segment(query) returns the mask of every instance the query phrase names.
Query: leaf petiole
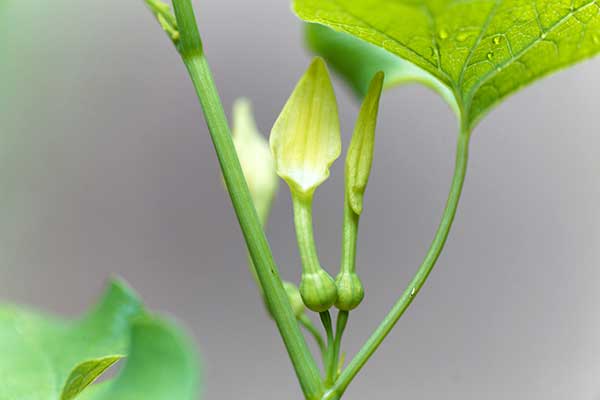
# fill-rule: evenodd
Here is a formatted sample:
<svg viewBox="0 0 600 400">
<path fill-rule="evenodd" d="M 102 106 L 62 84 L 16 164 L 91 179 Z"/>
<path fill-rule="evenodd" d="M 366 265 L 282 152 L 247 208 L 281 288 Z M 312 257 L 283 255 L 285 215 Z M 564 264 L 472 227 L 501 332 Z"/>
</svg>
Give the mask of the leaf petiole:
<svg viewBox="0 0 600 400">
<path fill-rule="evenodd" d="M 422 287 L 433 268 L 444 246 L 455 216 L 467 170 L 468 154 L 470 131 L 463 127 L 459 135 L 456 152 L 455 170 L 447 202 L 441 221 L 431 245 L 425 258 L 412 280 L 402 295 L 375 331 L 347 367 L 340 375 L 329 391 L 323 396 L 323 400 L 339 399 L 353 379 L 369 359 L 393 328 L 399 319 L 410 305 Z"/>
</svg>

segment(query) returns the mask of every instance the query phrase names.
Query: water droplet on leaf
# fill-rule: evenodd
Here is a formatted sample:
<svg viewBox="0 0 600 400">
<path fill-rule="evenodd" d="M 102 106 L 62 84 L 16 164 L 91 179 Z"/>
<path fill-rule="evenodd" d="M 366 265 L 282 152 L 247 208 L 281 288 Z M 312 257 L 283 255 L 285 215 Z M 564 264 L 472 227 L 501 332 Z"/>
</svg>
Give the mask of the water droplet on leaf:
<svg viewBox="0 0 600 400">
<path fill-rule="evenodd" d="M 495 45 L 499 45 L 500 44 L 502 40 L 501 36 L 497 36 L 493 38 L 493 42 Z"/>
<path fill-rule="evenodd" d="M 439 38 L 443 40 L 447 39 L 449 35 L 447 31 L 443 27 L 439 32 Z"/>
<path fill-rule="evenodd" d="M 490 52 L 487 53 L 487 59 L 491 61 L 494 57 L 494 53 L 490 51 Z"/>
</svg>

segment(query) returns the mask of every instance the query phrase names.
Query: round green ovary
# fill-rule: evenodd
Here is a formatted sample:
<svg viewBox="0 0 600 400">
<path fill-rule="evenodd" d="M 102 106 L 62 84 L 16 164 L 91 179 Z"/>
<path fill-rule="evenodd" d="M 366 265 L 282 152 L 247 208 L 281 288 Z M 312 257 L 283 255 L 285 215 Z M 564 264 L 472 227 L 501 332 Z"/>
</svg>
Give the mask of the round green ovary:
<svg viewBox="0 0 600 400">
<path fill-rule="evenodd" d="M 304 273 L 302 275 L 300 286 L 300 293 L 303 301 L 306 306 L 313 311 L 318 312 L 322 312 L 327 310 L 333 306 L 337 298 L 337 290 L 335 282 L 331 276 L 327 272 L 322 269 L 317 270 L 316 272 Z"/>
<path fill-rule="evenodd" d="M 356 273 L 342 272 L 337 276 L 336 281 L 337 291 L 338 297 L 335 306 L 339 309 L 345 311 L 349 311 L 356 308 L 360 304 L 364 297 L 364 289 L 359 277 Z"/>
</svg>

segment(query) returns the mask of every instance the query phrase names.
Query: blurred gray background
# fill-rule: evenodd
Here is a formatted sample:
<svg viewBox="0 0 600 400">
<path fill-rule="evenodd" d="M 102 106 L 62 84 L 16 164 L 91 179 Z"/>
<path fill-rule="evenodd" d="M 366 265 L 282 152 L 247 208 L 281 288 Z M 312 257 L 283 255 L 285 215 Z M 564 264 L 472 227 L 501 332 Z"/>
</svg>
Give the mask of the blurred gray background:
<svg viewBox="0 0 600 400">
<path fill-rule="evenodd" d="M 192 86 L 175 51 L 141 1 L 0 0 L 0 295 L 3 301 L 20 302 L 70 316 L 81 312 L 93 302 L 111 273 L 125 277 L 150 306 L 178 317 L 194 335 L 205 359 L 206 399 L 289 399 L 302 397 L 278 334 L 265 313 L 247 269 L 241 235 L 220 180 L 216 160 Z M 495 109 L 473 134 L 470 168 L 456 223 L 437 267 L 419 297 L 347 392 L 347 398 L 480 399 L 600 399 L 600 179 L 598 111 L 600 103 L 600 58 L 539 81 Z M 412 276 L 428 247 L 443 208 L 451 174 L 456 133 L 454 116 L 438 96 L 421 86 L 403 86 L 383 95 L 374 168 L 361 224 L 358 260 L 367 295 L 360 309 L 352 314 L 344 348 L 352 355 L 374 329 Z M 285 0 L 199 0 L 195 2 L 207 53 L 227 109 L 239 95 L 252 98 L 259 126 L 266 134 L 310 57 L 302 44 L 301 26 Z M 339 257 L 344 162 L 336 162 L 330 180 L 315 193 L 316 236 L 322 261 L 334 274 Z M 282 185 L 269 228 L 274 254 L 286 279 L 299 279 L 299 259 L 295 244 L 287 188 Z M 352 95 L 337 81 L 344 142 L 348 141 L 358 108 Z"/>
</svg>

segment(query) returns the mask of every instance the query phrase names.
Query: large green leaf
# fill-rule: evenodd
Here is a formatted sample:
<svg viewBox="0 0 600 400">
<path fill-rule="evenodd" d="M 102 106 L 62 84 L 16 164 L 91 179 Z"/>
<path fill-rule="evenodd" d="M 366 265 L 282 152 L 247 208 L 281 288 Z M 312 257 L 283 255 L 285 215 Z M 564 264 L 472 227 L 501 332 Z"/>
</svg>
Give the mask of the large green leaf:
<svg viewBox="0 0 600 400">
<path fill-rule="evenodd" d="M 411 74 L 439 91 L 438 85 L 443 84 L 454 96 L 453 108 L 457 105 L 466 126 L 470 128 L 493 106 L 506 96 L 534 80 L 551 72 L 592 56 L 600 52 L 600 0 L 294 0 L 294 8 L 299 17 L 307 21 L 325 25 L 337 31 L 352 35 L 375 46 L 363 45 L 357 53 L 340 51 L 353 40 L 333 35 L 324 30 L 309 30 L 309 42 L 348 77 L 355 88 L 364 88 L 368 81 L 365 73 L 352 71 L 356 63 L 362 71 L 368 63 L 401 76 L 396 82 L 411 80 Z M 375 51 L 374 46 L 411 63 L 423 71 L 420 75 L 411 71 L 407 72 L 404 63 L 398 63 L 394 73 L 393 63 L 389 57 Z"/>
<path fill-rule="evenodd" d="M 113 383 L 102 385 L 115 394 L 111 398 L 115 400 L 130 399 L 133 391 L 141 398 L 152 400 L 191 400 L 197 398 L 197 383 L 198 369 L 195 363 L 193 347 L 187 339 L 172 326 L 148 315 L 137 298 L 127 286 L 120 282 L 113 282 L 93 311 L 76 321 L 68 321 L 12 306 L 0 307 L 0 400 L 67 400 L 79 398 L 79 394 L 109 367 L 130 352 L 130 344 L 132 357 L 121 374 Z M 152 377 L 148 381 L 142 380 L 141 376 Z"/>
</svg>

